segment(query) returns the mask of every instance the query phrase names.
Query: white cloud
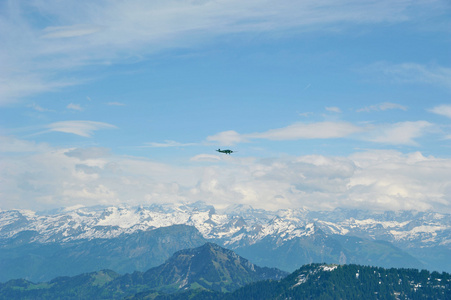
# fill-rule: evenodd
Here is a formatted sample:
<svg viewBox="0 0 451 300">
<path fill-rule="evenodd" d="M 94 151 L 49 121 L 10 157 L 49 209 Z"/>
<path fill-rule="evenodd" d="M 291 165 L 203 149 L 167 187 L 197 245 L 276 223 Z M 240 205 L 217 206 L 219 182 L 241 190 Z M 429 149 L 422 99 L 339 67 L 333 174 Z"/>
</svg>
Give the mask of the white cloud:
<svg viewBox="0 0 451 300">
<path fill-rule="evenodd" d="M 419 83 L 436 85 L 451 89 L 451 68 L 444 67 L 437 65 L 425 65 L 414 63 L 390 64 L 385 62 L 381 62 L 368 67 L 370 71 L 383 74 L 386 77 L 396 83 Z"/>
<path fill-rule="evenodd" d="M 208 162 L 212 162 L 221 160 L 221 157 L 217 155 L 207 154 L 200 154 L 195 156 L 191 158 L 190 157 L 190 161 L 198 161 L 202 162 L 203 161 Z"/>
<path fill-rule="evenodd" d="M 355 133 L 361 132 L 364 129 L 347 122 L 320 122 L 316 123 L 296 123 L 283 128 L 273 129 L 266 131 L 266 132 L 250 134 L 246 135 L 247 138 L 259 138 L 273 140 L 286 140 L 309 139 L 320 139 L 339 138 L 346 137 Z"/>
<path fill-rule="evenodd" d="M 312 112 L 305 112 L 303 113 L 299 113 L 299 116 L 304 117 L 309 117 L 315 114 Z"/>
<path fill-rule="evenodd" d="M 98 26 L 87 25 L 78 25 L 65 26 L 53 27 L 55 26 L 48 27 L 43 30 L 44 34 L 40 37 L 52 39 L 57 38 L 66 38 L 83 36 L 92 34 L 97 32 L 101 30 L 102 28 Z"/>
<path fill-rule="evenodd" d="M 105 148 L 97 147 L 93 147 L 89 148 L 77 148 L 71 149 L 63 153 L 67 156 L 70 157 L 75 157 L 81 160 L 98 159 L 98 158 L 107 157 L 110 153 L 109 149 Z"/>
<path fill-rule="evenodd" d="M 398 109 L 406 111 L 407 109 L 407 107 L 399 104 L 387 102 L 386 102 L 375 105 L 373 105 L 359 109 L 358 108 L 357 112 L 363 112 L 378 111 L 382 111 L 394 109 Z"/>
<path fill-rule="evenodd" d="M 40 106 L 35 103 L 32 104 L 28 106 L 39 112 L 56 112 L 53 110 L 49 110 L 51 109 L 44 108 Z"/>
<path fill-rule="evenodd" d="M 107 123 L 91 121 L 64 121 L 52 123 L 46 126 L 50 132 L 60 132 L 69 133 L 85 137 L 91 137 L 95 131 L 103 129 L 112 129 L 116 128 L 115 126 Z"/>
<path fill-rule="evenodd" d="M 248 141 L 245 136 L 242 135 L 236 132 L 237 131 L 229 130 L 231 131 L 227 131 L 221 132 L 212 136 L 207 136 L 207 141 L 218 143 L 219 145 L 230 146 L 234 145 L 235 144 Z"/>
<path fill-rule="evenodd" d="M 353 154 L 351 158 L 359 168 L 355 175 L 351 180 L 348 186 L 349 190 L 349 197 L 357 206 L 359 202 L 364 205 L 365 203 L 370 206 L 391 207 L 391 209 L 413 209 L 422 210 L 433 209 L 438 210 L 442 207 L 449 211 L 450 201 L 449 194 L 451 191 L 451 185 L 442 178 L 448 176 L 451 160 L 431 157 L 425 157 L 418 152 L 412 153 L 405 155 L 395 151 L 371 151 Z"/>
<path fill-rule="evenodd" d="M 193 143 L 182 143 L 170 140 L 165 140 L 164 143 L 155 143 L 157 142 L 148 143 L 144 146 L 142 147 L 158 148 L 177 147 L 192 146 L 197 144 Z"/>
<path fill-rule="evenodd" d="M 10 103 L 17 98 L 85 81 L 80 78 L 70 78 L 69 70 L 76 70 L 88 65 L 103 63 L 109 64 L 139 57 L 145 57 L 163 49 L 183 46 L 189 47 L 210 38 L 230 33 L 255 32 L 277 32 L 284 29 L 297 29 L 297 31 L 332 30 L 349 23 L 358 23 L 402 22 L 415 17 L 418 12 L 428 8 L 429 2 L 390 1 L 386 0 L 374 1 L 288 1 L 251 0 L 247 1 L 229 0 L 184 1 L 172 0 L 155 2 L 139 0 L 129 1 L 78 1 L 39 0 L 31 2 L 5 2 L 1 4 L 0 17 L 0 41 L 13 46 L 0 48 L 0 83 L 0 104 Z M 59 75 L 64 72 L 68 80 L 63 81 Z"/>
<path fill-rule="evenodd" d="M 50 147 L 47 145 L 42 143 L 40 144 L 15 138 L 11 136 L 4 136 L 0 135 L 0 153 L 13 153 L 17 154 L 19 153 L 34 152 L 38 152 L 49 151 Z"/>
<path fill-rule="evenodd" d="M 67 108 L 72 110 L 83 111 L 83 109 L 79 104 L 75 104 L 71 103 L 67 105 Z"/>
<path fill-rule="evenodd" d="M 341 109 L 337 107 L 326 107 L 325 109 L 330 112 L 339 113 L 341 113 Z"/>
<path fill-rule="evenodd" d="M 125 104 L 120 102 L 108 102 L 107 105 L 114 106 L 125 106 Z"/>
<path fill-rule="evenodd" d="M 320 139 L 339 138 L 346 137 L 362 131 L 364 129 L 347 122 L 319 122 L 317 123 L 296 123 L 283 128 L 271 129 L 265 132 L 246 134 L 240 134 L 233 130 L 221 132 L 215 135 L 207 137 L 207 141 L 215 142 L 221 145 L 230 146 L 237 144 L 237 143 L 248 142 L 254 139 L 283 140 L 315 139 Z"/>
<path fill-rule="evenodd" d="M 440 115 L 450 118 L 451 118 L 451 105 L 439 105 L 441 106 L 437 106 L 429 110 L 431 112 Z"/>
<path fill-rule="evenodd" d="M 359 152 L 347 157 L 332 157 L 317 155 L 263 159 L 248 157 L 218 157 L 207 153 L 192 157 L 192 164 L 178 165 L 157 163 L 144 158 L 116 155 L 99 148 L 71 149 L 59 149 L 34 145 L 40 150 L 36 152 L 23 152 L 19 155 L 0 154 L 2 188 L 0 192 L 2 198 L 1 209 L 21 208 L 40 209 L 65 206 L 127 203 L 132 205 L 169 202 L 202 200 L 214 205 L 247 204 L 259 208 L 272 209 L 306 207 L 310 209 L 331 209 L 337 207 L 350 207 L 381 210 L 402 209 L 434 210 L 451 212 L 451 160 L 425 156 L 418 152 L 405 154 L 395 151 L 373 151 Z M 4 139 L 1 144 L 10 144 L 6 148 L 25 148 L 30 145 L 24 141 Z"/>
<path fill-rule="evenodd" d="M 427 131 L 427 130 L 432 128 L 434 125 L 426 121 L 417 121 L 413 122 L 401 122 L 393 124 L 383 125 L 378 125 L 361 137 L 363 140 L 367 140 L 372 142 L 388 144 L 393 145 L 417 145 L 415 139 L 420 137 L 424 135 Z"/>
<path fill-rule="evenodd" d="M 245 134 L 240 134 L 234 131 L 229 131 L 221 132 L 215 135 L 207 137 L 207 141 L 213 141 L 223 145 L 231 146 L 238 143 L 249 142 L 255 139 L 263 139 L 277 141 L 299 140 L 306 139 L 327 139 L 346 138 L 377 143 L 393 145 L 401 145 L 418 146 L 416 139 L 420 138 L 428 132 L 433 131 L 436 127 L 435 125 L 426 121 L 408 121 L 389 124 L 379 124 L 363 126 L 358 126 L 348 122 L 328 122 L 306 123 L 296 123 L 283 128 L 271 129 L 265 132 Z"/>
</svg>

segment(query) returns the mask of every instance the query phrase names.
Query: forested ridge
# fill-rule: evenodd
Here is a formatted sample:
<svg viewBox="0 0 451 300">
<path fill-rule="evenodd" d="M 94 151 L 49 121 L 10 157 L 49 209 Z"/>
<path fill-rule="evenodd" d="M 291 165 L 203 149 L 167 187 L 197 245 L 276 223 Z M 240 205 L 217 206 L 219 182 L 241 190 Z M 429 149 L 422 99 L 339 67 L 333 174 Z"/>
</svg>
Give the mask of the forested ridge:
<svg viewBox="0 0 451 300">
<path fill-rule="evenodd" d="M 375 267 L 355 265 L 340 265 L 310 264 L 302 267 L 281 280 L 268 280 L 251 283 L 232 292 L 221 292 L 208 290 L 194 285 L 169 294 L 157 289 L 150 289 L 146 283 L 134 284 L 134 280 L 138 275 L 137 273 L 120 275 L 112 271 L 104 271 L 80 275 L 73 277 L 60 277 L 46 283 L 34 283 L 24 280 L 12 280 L 6 283 L 0 284 L 0 299 L 81 299 L 85 298 L 98 299 L 158 299 L 162 300 L 189 299 L 218 299 L 222 300 L 237 299 L 451 299 L 451 275 L 447 273 L 430 272 L 426 270 L 408 269 L 387 269 Z"/>
</svg>

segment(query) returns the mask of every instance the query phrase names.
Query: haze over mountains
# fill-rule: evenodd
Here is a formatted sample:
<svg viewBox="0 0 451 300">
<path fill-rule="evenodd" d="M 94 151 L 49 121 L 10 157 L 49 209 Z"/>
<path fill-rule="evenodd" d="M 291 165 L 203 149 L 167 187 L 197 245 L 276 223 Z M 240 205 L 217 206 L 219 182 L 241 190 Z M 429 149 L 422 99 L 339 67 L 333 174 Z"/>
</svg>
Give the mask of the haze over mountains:
<svg viewBox="0 0 451 300">
<path fill-rule="evenodd" d="M 291 272 L 305 264 L 319 262 L 347 264 L 352 263 L 388 267 L 423 268 L 440 271 L 451 271 L 451 265 L 448 259 L 451 255 L 451 216 L 446 214 L 410 211 L 392 212 L 379 212 L 339 209 L 329 212 L 314 212 L 305 209 L 270 211 L 239 205 L 220 211 L 202 202 L 187 204 L 154 205 L 147 207 L 88 207 L 58 210 L 40 213 L 16 210 L 0 211 L 0 282 L 15 278 L 23 278 L 34 281 L 49 280 L 60 275 L 71 275 L 108 269 L 121 273 L 146 270 L 161 264 L 176 251 L 200 246 L 209 241 L 233 250 L 251 262 L 261 266 L 274 267 Z"/>
<path fill-rule="evenodd" d="M 232 251 L 211 243 L 207 243 L 199 247 L 178 251 L 163 264 L 143 272 L 137 272 L 121 275 L 111 270 L 103 270 L 70 277 L 59 277 L 47 282 L 35 283 L 22 279 L 12 280 L 0 285 L 0 299 L 153 299 L 211 299 L 308 299 L 330 299 L 334 298 L 347 299 L 448 299 L 451 295 L 451 274 L 412 269 L 387 269 L 357 265 L 313 264 L 305 265 L 290 274 L 276 269 L 262 268 L 251 263 Z"/>
</svg>

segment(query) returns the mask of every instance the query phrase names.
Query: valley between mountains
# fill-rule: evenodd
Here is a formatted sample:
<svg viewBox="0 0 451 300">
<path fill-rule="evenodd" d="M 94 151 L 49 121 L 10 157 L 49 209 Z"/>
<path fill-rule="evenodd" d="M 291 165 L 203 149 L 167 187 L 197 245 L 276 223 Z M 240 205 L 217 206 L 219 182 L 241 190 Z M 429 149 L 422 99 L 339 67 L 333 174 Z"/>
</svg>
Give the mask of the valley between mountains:
<svg viewBox="0 0 451 300">
<path fill-rule="evenodd" d="M 70 276 L 107 269 L 123 274 L 138 271 L 142 272 L 162 264 L 176 252 L 185 249 L 198 247 L 210 242 L 231 250 L 256 265 L 291 272 L 306 264 L 315 263 L 355 264 L 384 267 L 427 269 L 431 271 L 451 271 L 451 216 L 447 214 L 411 211 L 391 212 L 376 212 L 359 210 L 339 209 L 332 211 L 309 211 L 305 209 L 270 211 L 239 205 L 220 210 L 201 202 L 186 204 L 153 205 L 145 207 L 76 207 L 44 212 L 36 212 L 20 210 L 0 211 L 0 282 L 21 278 L 36 282 L 47 281 L 59 276 Z"/>
</svg>

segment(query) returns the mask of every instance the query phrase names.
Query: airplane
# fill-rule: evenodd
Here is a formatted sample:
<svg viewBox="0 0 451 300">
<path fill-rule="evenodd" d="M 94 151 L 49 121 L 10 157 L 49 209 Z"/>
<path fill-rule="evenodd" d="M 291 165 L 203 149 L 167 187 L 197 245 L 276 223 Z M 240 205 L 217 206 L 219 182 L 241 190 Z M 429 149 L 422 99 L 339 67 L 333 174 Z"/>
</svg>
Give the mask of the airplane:
<svg viewBox="0 0 451 300">
<path fill-rule="evenodd" d="M 224 150 L 219 149 L 215 151 L 222 153 L 229 154 L 230 154 L 234 152 L 234 151 L 228 149 Z"/>
</svg>

